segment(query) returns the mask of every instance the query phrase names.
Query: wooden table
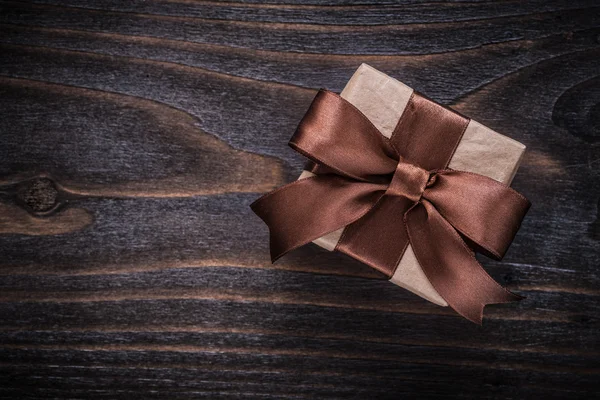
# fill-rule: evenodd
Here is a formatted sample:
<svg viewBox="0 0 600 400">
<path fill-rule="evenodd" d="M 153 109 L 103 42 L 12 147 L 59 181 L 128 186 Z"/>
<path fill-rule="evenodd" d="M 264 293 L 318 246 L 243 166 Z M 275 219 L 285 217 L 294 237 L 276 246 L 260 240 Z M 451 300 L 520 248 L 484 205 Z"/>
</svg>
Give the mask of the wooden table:
<svg viewBox="0 0 600 400">
<path fill-rule="evenodd" d="M 600 5 L 596 0 L 474 1 L 390 1 L 385 6 L 371 0 L 346 2 L 307 0 L 289 5 L 241 0 L 237 3 L 187 0 L 43 0 L 0 3 L 0 398 L 165 398 L 384 399 L 413 398 L 586 399 L 600 394 Z M 513 186 L 531 199 L 534 205 L 503 262 L 481 259 L 493 278 L 528 298 L 517 304 L 490 306 L 480 327 L 391 284 L 370 269 L 342 255 L 307 246 L 271 266 L 268 260 L 268 232 L 247 206 L 262 193 L 297 177 L 304 160 L 285 145 L 319 87 L 339 91 L 362 61 L 371 64 L 433 98 L 529 146 Z"/>
</svg>

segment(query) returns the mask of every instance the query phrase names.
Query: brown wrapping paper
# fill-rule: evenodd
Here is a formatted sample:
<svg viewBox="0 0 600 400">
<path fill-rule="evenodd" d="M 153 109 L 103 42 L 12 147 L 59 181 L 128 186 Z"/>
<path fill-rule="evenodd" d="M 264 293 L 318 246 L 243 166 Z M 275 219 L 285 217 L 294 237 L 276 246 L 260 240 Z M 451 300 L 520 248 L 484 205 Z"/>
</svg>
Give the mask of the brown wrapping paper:
<svg viewBox="0 0 600 400">
<path fill-rule="evenodd" d="M 517 170 L 525 150 L 525 145 L 502 135 L 475 121 L 471 120 L 449 164 L 449 168 L 477 173 L 509 185 Z M 355 106 L 368 117 L 384 136 L 390 137 L 412 94 L 413 89 L 366 64 L 362 64 L 354 74 L 340 95 Z M 446 302 L 437 292 L 428 280 L 417 261 L 410 245 L 409 245 L 390 281 L 440 306 L 447 306 Z M 333 251 L 342 234 L 343 228 L 313 241 L 314 243 L 328 250 Z M 299 179 L 313 175 L 307 171 L 303 171 Z"/>
</svg>

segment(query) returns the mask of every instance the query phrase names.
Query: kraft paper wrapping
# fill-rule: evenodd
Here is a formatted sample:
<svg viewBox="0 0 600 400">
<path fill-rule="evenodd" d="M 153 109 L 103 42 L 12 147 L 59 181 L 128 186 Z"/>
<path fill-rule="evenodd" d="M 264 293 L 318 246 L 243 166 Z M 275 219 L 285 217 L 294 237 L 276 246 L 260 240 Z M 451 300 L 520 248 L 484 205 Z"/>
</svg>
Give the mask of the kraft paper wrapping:
<svg viewBox="0 0 600 400">
<path fill-rule="evenodd" d="M 520 164 L 526 146 L 514 140 L 502 135 L 475 121 L 471 120 L 449 164 L 452 169 L 472 172 L 487 176 L 509 186 Z M 366 64 L 362 64 L 354 74 L 340 95 L 355 106 L 368 117 L 384 136 L 390 137 L 411 96 L 413 89 Z M 390 281 L 440 306 L 447 306 L 446 302 L 437 292 L 426 277 L 414 255 L 412 248 L 409 244 Z M 334 250 L 342 234 L 343 228 L 313 241 L 314 243 L 330 251 Z M 299 179 L 313 175 L 309 172 L 304 170 Z"/>
</svg>

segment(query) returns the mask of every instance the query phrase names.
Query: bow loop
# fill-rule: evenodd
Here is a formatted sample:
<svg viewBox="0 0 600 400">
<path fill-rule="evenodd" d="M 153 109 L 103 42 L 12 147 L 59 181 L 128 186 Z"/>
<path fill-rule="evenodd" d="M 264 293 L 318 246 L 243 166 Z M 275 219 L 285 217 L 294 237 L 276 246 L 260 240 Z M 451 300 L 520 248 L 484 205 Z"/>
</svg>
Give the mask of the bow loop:
<svg viewBox="0 0 600 400">
<path fill-rule="evenodd" d="M 270 243 L 271 259 L 273 263 L 288 252 L 312 241 L 326 234 L 344 227 L 365 215 L 381 198 L 385 192 L 386 186 L 367 182 L 358 182 L 333 174 L 318 175 L 293 182 L 261 197 L 251 204 L 251 209 L 266 223 L 270 230 Z M 323 202 L 323 198 L 327 198 L 328 202 Z M 277 207 L 272 206 L 277 203 Z"/>
<path fill-rule="evenodd" d="M 442 170 L 437 173 L 435 177 L 436 182 L 425 190 L 423 196 L 432 203 L 440 214 L 457 230 L 462 234 L 483 253 L 496 259 L 501 259 L 504 255 L 516 234 L 524 217 L 530 206 L 530 202 L 519 193 L 507 186 L 485 176 L 467 172 L 450 170 Z"/>
<path fill-rule="evenodd" d="M 382 135 L 366 116 L 348 102 L 339 96 L 329 91 L 321 90 L 316 96 L 289 143 L 292 148 L 316 163 L 327 167 L 340 175 L 362 181 L 381 182 L 381 176 L 391 175 L 395 171 L 399 156 L 387 138 Z"/>
</svg>

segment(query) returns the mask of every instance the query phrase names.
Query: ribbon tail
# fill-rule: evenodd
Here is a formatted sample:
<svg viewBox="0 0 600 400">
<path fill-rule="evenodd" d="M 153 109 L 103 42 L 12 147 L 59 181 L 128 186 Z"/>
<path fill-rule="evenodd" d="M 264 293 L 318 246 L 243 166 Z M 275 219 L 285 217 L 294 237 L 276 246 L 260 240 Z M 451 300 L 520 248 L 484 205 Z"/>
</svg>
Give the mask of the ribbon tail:
<svg viewBox="0 0 600 400">
<path fill-rule="evenodd" d="M 522 300 L 523 297 L 510 292 L 490 277 L 477 260 L 474 253 L 448 221 L 447 222 L 429 201 L 424 200 L 407 211 L 405 215 L 405 220 L 410 242 L 417 259 L 429 281 L 438 292 L 456 312 L 473 322 L 481 325 L 483 316 L 483 309 L 488 304 L 504 303 Z"/>
<path fill-rule="evenodd" d="M 298 180 L 275 190 L 263 196 L 250 205 L 251 209 L 266 223 L 270 231 L 270 247 L 272 263 L 285 254 L 326 234 L 337 230 L 359 219 L 372 209 L 384 194 L 386 189 L 385 185 L 366 182 L 359 182 L 352 179 L 332 174 L 326 174 Z"/>
</svg>

